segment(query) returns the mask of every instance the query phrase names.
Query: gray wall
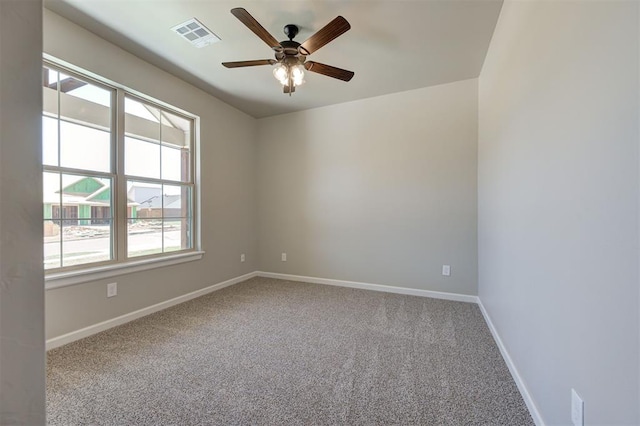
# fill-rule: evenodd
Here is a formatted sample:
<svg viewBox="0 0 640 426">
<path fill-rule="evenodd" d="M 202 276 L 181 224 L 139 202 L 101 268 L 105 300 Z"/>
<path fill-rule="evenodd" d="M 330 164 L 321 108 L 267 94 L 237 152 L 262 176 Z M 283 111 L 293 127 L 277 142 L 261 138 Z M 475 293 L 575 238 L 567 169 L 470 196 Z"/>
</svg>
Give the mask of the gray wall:
<svg viewBox="0 0 640 426">
<path fill-rule="evenodd" d="M 477 288 L 476 217 L 477 81 L 475 79 L 262 119 L 258 123 L 259 268 L 264 271 L 476 295 Z M 443 278 L 440 271 L 443 264 L 452 265 L 452 276 Z M 280 261 L 282 251 L 288 254 L 287 262 Z"/>
<path fill-rule="evenodd" d="M 46 323 L 47 337 L 51 338 L 131 312 L 253 271 L 257 269 L 255 214 L 255 155 L 256 123 L 253 118 L 232 108 L 202 91 L 145 62 L 53 13 L 45 9 L 44 20 L 44 49 L 46 53 L 195 114 L 201 117 L 201 156 L 202 248 L 206 253 L 203 260 L 46 291 Z M 106 299 L 106 282 L 118 282 L 118 297 Z M 246 263 L 240 263 L 240 253 L 246 253 Z"/>
<path fill-rule="evenodd" d="M 42 1 L 2 0 L 0 4 L 0 200 L 0 311 L 0 425 L 39 425 L 45 423 L 44 294 L 43 288 L 41 150 L 41 102 Z"/>
<path fill-rule="evenodd" d="M 638 225 L 638 139 L 639 133 L 638 2 L 619 2 L 518 2 L 505 2 L 479 82 L 479 294 L 535 402 L 547 424 L 570 424 L 570 388 L 575 388 L 585 401 L 586 424 L 639 424 L 639 410 Z"/>
</svg>

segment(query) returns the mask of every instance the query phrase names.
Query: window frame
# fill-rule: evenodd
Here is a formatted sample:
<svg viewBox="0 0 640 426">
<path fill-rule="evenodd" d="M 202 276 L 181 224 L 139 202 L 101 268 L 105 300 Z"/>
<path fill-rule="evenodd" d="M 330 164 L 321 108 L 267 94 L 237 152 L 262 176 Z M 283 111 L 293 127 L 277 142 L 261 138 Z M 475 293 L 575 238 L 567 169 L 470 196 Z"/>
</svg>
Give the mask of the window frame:
<svg viewBox="0 0 640 426">
<path fill-rule="evenodd" d="M 120 204 L 123 208 L 117 212 L 123 215 L 125 226 L 116 228 L 118 232 L 124 232 L 119 241 L 124 241 L 124 246 L 119 253 L 123 256 L 123 261 L 128 261 L 147 258 L 168 256 L 167 252 L 138 256 L 128 257 L 128 250 L 127 223 L 129 219 L 127 215 L 127 181 L 133 181 L 151 184 L 185 186 L 190 188 L 190 207 L 191 215 L 190 220 L 191 248 L 173 251 L 168 253 L 181 253 L 195 250 L 196 241 L 194 228 L 195 221 L 195 194 L 196 190 L 194 154 L 195 124 L 195 119 L 178 111 L 164 107 L 157 102 L 123 90 L 117 92 L 119 98 L 122 94 L 122 100 L 118 99 L 118 106 L 122 106 L 122 121 L 117 122 L 122 126 L 118 126 L 117 152 L 118 154 L 116 175 L 124 182 L 117 182 L 116 196 L 120 196 Z M 162 140 L 157 141 L 160 153 L 160 173 L 158 178 L 153 178 L 126 174 L 125 142 L 126 134 L 124 101 L 127 97 L 158 109 L 160 113 L 164 112 L 177 116 L 190 122 L 189 163 L 189 178 L 186 182 L 162 178 Z M 164 215 L 160 218 L 163 220 L 162 233 L 164 242 Z M 161 119 L 158 124 L 162 125 Z"/>
<path fill-rule="evenodd" d="M 43 66 L 105 89 L 111 91 L 111 116 L 110 145 L 111 161 L 109 173 L 64 167 L 60 163 L 60 141 L 58 137 L 58 166 L 45 165 L 41 158 L 42 172 L 96 176 L 111 179 L 112 186 L 111 193 L 112 222 L 111 235 L 111 260 L 45 269 L 45 288 L 56 288 L 123 274 L 201 259 L 204 253 L 201 249 L 200 222 L 200 184 L 199 139 L 200 118 L 193 114 L 127 87 L 104 78 L 45 54 Z M 189 121 L 190 125 L 189 146 L 189 179 L 185 181 L 176 181 L 169 179 L 163 179 L 161 174 L 158 179 L 125 175 L 125 96 Z M 127 180 L 189 187 L 190 192 L 189 217 L 190 248 L 138 256 L 128 257 L 128 243 Z M 60 133 L 61 116 L 58 116 L 58 136 Z M 161 232 L 164 236 L 164 220 Z M 161 150 L 163 142 L 158 141 Z"/>
</svg>

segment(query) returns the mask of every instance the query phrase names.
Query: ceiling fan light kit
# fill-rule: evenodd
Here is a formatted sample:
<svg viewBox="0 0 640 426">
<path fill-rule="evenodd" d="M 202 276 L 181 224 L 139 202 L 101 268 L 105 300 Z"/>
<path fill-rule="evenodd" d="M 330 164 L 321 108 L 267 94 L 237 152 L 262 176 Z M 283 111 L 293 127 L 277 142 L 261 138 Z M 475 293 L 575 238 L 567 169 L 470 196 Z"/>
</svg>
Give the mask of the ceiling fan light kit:
<svg viewBox="0 0 640 426">
<path fill-rule="evenodd" d="M 274 68 L 273 73 L 277 80 L 284 86 L 288 85 L 291 83 L 295 86 L 301 85 L 304 81 L 304 67 L 298 63 L 296 64 L 288 64 L 280 63 Z"/>
<path fill-rule="evenodd" d="M 279 42 L 243 8 L 234 8 L 230 12 L 260 38 L 275 52 L 275 60 L 271 59 L 230 62 L 223 62 L 222 65 L 228 68 L 232 68 L 265 65 L 276 65 L 273 71 L 274 77 L 282 84 L 284 93 L 290 96 L 294 92 L 296 87 L 304 83 L 305 70 L 349 82 L 354 75 L 354 72 L 324 64 L 306 60 L 306 57 L 341 35 L 350 29 L 350 24 L 340 15 L 301 44 L 293 40 L 300 30 L 296 25 L 291 24 L 284 26 L 284 33 L 290 39 Z"/>
</svg>

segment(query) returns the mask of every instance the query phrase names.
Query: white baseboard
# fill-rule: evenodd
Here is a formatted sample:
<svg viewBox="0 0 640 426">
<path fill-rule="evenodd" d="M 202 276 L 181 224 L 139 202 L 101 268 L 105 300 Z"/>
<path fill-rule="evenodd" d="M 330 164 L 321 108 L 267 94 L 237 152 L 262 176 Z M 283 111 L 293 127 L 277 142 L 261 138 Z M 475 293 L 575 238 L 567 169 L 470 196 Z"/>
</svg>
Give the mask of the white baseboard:
<svg viewBox="0 0 640 426">
<path fill-rule="evenodd" d="M 519 373 L 505 346 L 502 341 L 493 323 L 480 298 L 478 296 L 478 305 L 491 332 L 495 341 L 510 372 L 531 415 L 533 420 L 537 426 L 546 426 L 539 411 L 533 399 Z"/>
<path fill-rule="evenodd" d="M 477 296 L 454 293 L 442 292 L 418 289 L 411 288 L 390 286 L 377 284 L 329 279 L 268 272 L 258 271 L 255 275 L 263 277 L 293 281 L 337 286 L 361 289 L 385 292 L 409 295 L 426 297 L 472 303 L 478 303 Z"/>
<path fill-rule="evenodd" d="M 256 276 L 257 272 L 252 272 L 207 287 L 163 302 L 134 311 L 124 315 L 83 328 L 51 339 L 46 341 L 46 350 L 50 350 L 69 343 L 126 323 L 150 314 L 190 300 L 252 278 Z"/>
</svg>

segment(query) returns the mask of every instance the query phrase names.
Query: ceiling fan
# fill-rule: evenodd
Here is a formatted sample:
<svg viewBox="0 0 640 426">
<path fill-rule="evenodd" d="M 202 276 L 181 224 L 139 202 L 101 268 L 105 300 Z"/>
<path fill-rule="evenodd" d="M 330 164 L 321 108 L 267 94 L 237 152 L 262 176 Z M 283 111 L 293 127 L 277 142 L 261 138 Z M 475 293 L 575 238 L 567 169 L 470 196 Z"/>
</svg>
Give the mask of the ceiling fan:
<svg viewBox="0 0 640 426">
<path fill-rule="evenodd" d="M 340 15 L 301 44 L 293 40 L 300 30 L 296 25 L 291 24 L 284 26 L 284 33 L 290 39 L 279 42 L 256 20 L 243 8 L 234 8 L 230 12 L 275 51 L 275 59 L 269 59 L 229 62 L 223 62 L 222 65 L 228 68 L 232 68 L 265 65 L 276 65 L 273 73 L 283 86 L 283 91 L 291 96 L 291 93 L 295 92 L 295 87 L 303 83 L 304 70 L 314 72 L 345 81 L 350 81 L 355 72 L 312 61 L 307 61 L 306 57 L 340 36 L 350 29 L 350 23 Z"/>
</svg>

